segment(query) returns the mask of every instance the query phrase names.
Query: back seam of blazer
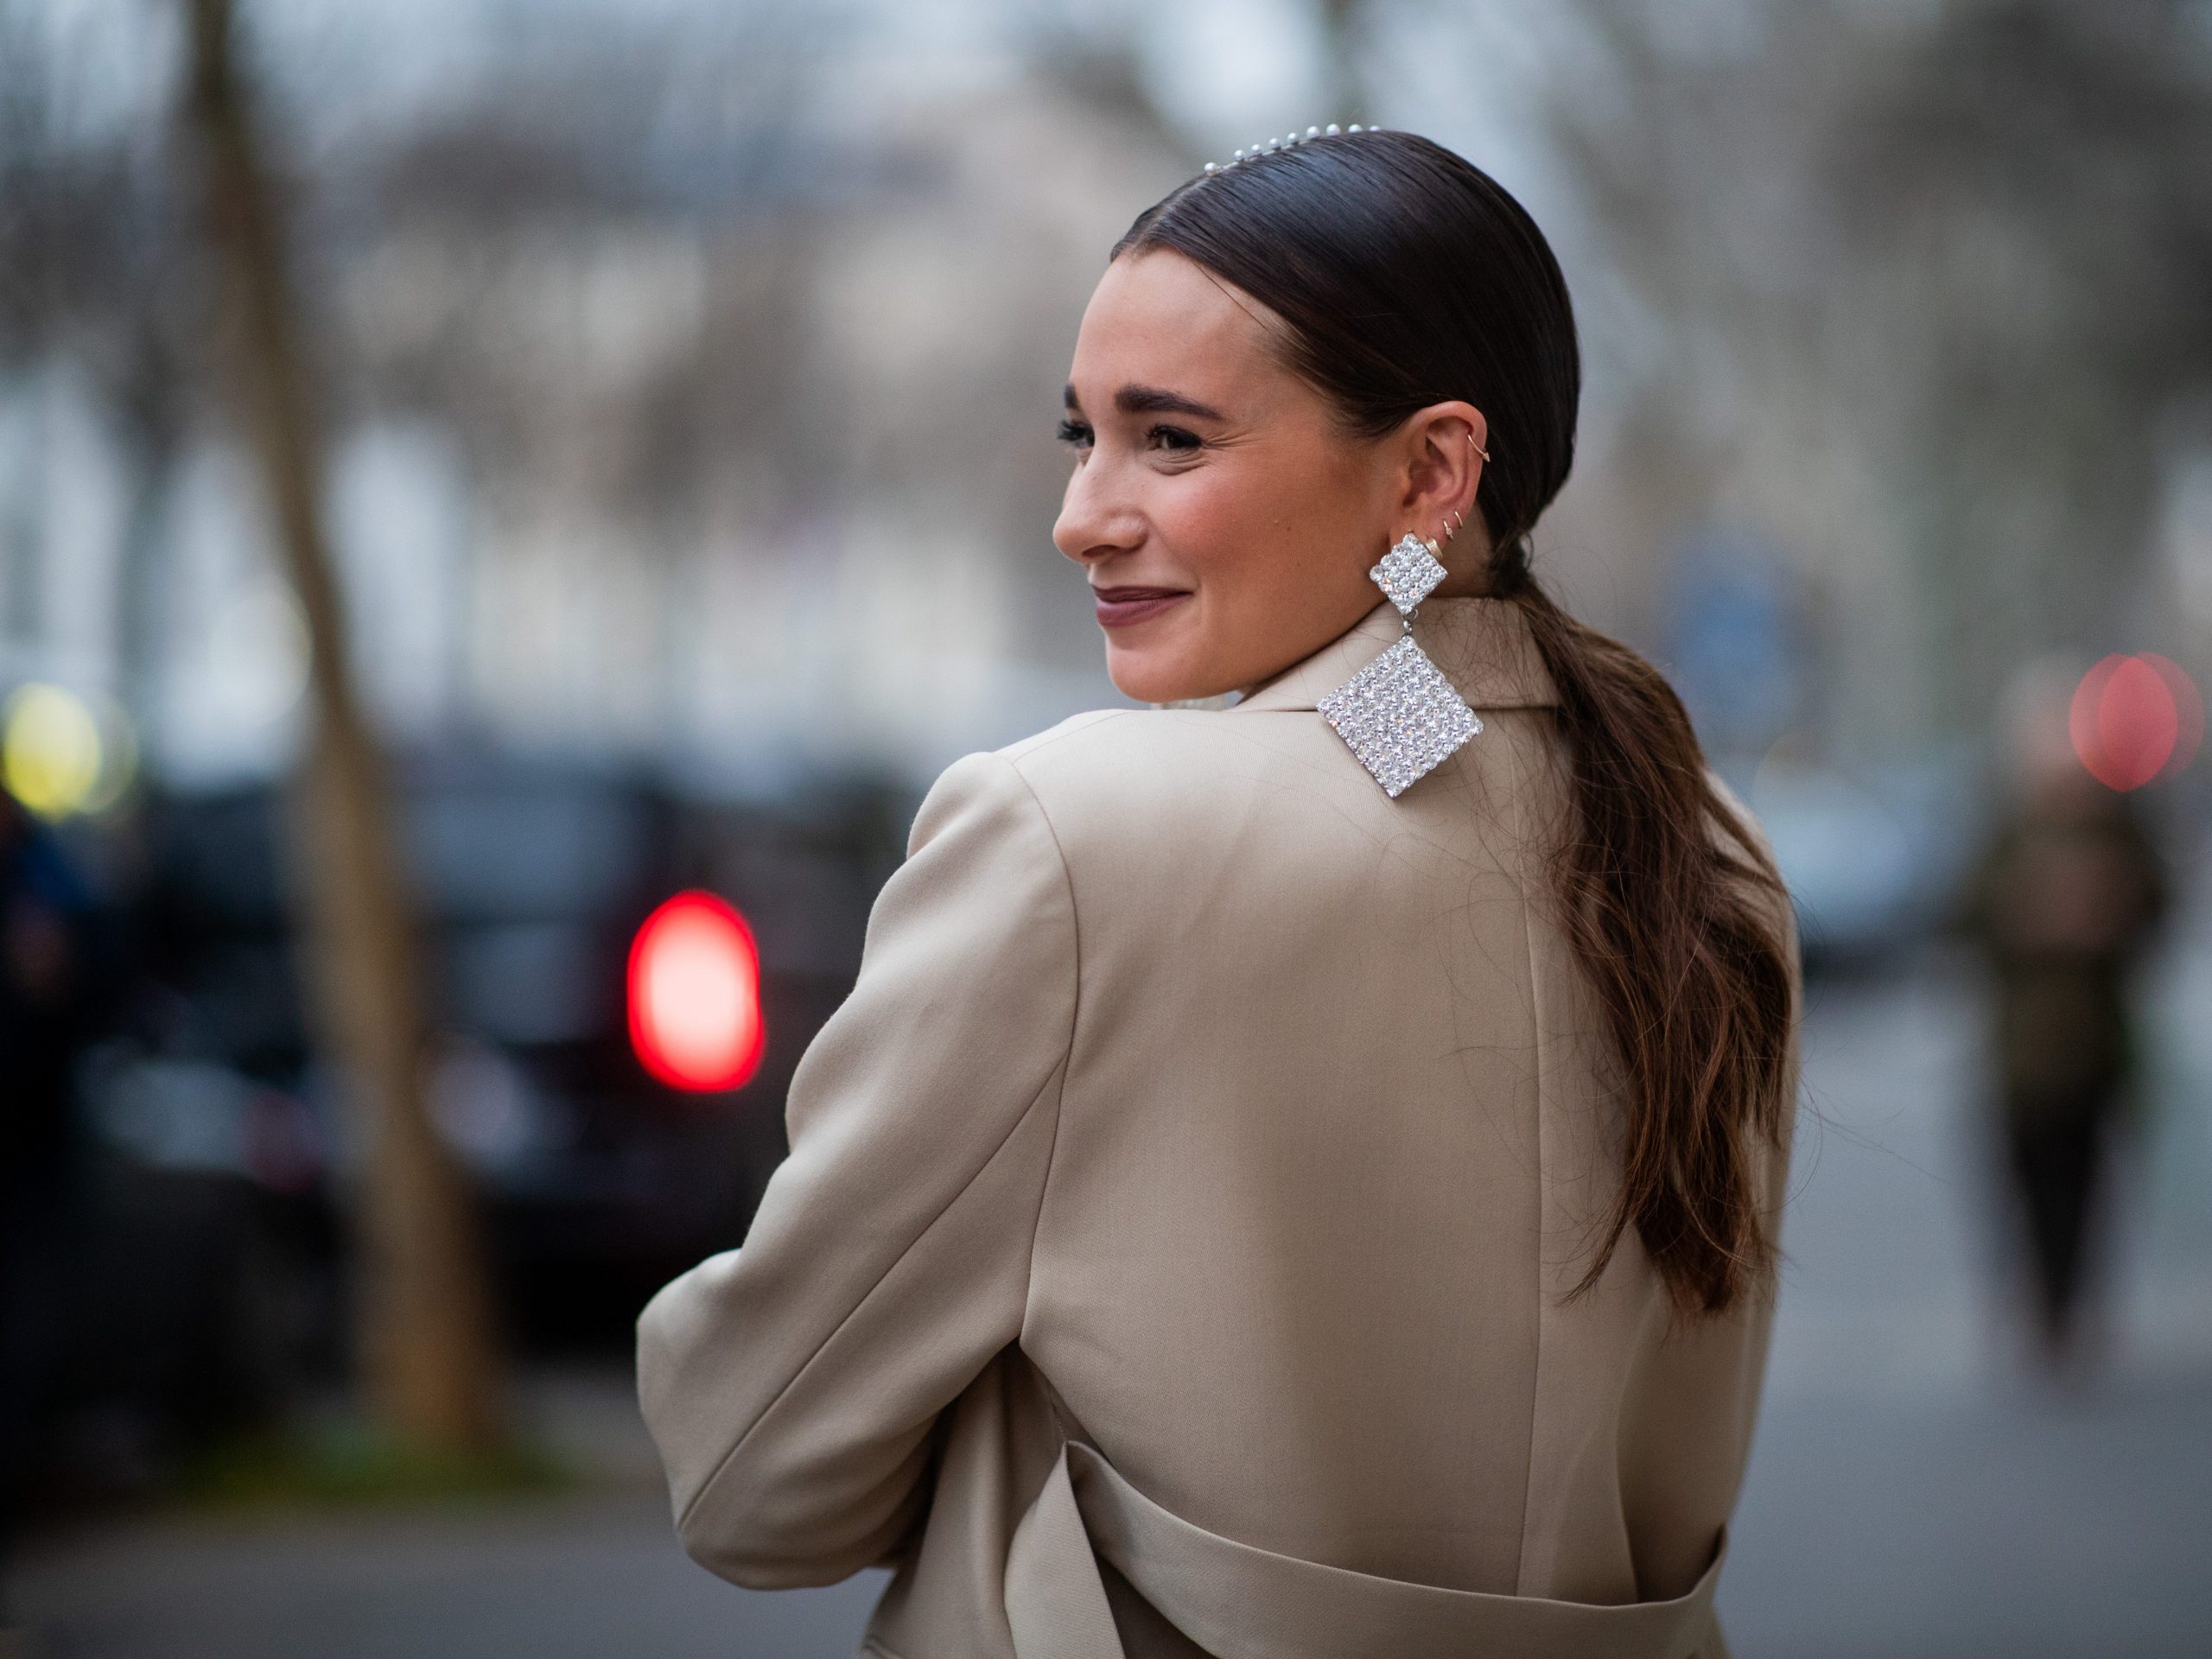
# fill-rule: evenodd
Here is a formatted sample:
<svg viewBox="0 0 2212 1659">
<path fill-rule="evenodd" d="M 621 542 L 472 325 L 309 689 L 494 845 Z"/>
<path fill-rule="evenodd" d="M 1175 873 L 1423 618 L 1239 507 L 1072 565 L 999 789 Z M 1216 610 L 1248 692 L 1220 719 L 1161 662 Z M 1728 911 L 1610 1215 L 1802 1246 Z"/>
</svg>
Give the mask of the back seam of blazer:
<svg viewBox="0 0 2212 1659">
<path fill-rule="evenodd" d="M 1021 1302 L 1022 1313 L 1016 1337 L 1017 1345 L 1027 1330 L 1036 1251 L 1043 1211 L 1051 1186 L 1056 1161 L 1059 1128 L 1063 1121 L 1065 1086 L 1071 1066 L 1074 1044 L 1079 1024 L 1083 988 L 1082 931 L 1079 908 L 1064 847 L 1048 811 L 1016 760 L 1008 758 L 1007 763 L 1030 797 L 1052 843 L 1068 901 L 1073 956 L 1073 980 L 1067 1039 L 1058 1070 L 1059 1085 L 1055 1096 L 1052 1132 L 1032 1223 L 1032 1236 L 1026 1265 Z"/>
<path fill-rule="evenodd" d="M 1537 1195 L 1534 1258 L 1537 1301 L 1535 1343 L 1523 1473 L 1523 1517 L 1516 1549 L 1515 1593 L 1524 1593 L 1534 1463 L 1550 1309 L 1545 1279 L 1544 1238 L 1544 1191 L 1545 1071 L 1543 1049 L 1544 1029 L 1541 982 L 1537 973 L 1529 918 L 1530 900 L 1524 879 L 1521 884 L 1519 914 L 1529 975 L 1530 1034 L 1535 1104 L 1534 1145 Z M 1516 836 L 1524 850 L 1534 844 L 1529 839 L 1528 770 L 1522 745 L 1510 737 L 1506 746 L 1515 773 Z"/>
</svg>

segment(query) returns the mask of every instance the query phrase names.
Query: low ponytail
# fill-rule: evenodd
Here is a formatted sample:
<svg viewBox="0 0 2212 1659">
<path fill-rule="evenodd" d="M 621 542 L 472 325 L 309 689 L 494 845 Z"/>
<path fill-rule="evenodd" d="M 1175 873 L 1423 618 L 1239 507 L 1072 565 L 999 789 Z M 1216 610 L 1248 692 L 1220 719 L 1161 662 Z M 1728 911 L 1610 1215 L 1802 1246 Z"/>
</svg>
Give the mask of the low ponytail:
<svg viewBox="0 0 2212 1659">
<path fill-rule="evenodd" d="M 1605 1010 L 1624 1071 L 1622 1179 L 1596 1257 L 1575 1292 L 1593 1285 L 1631 1224 L 1679 1307 L 1720 1313 L 1770 1274 L 1775 1247 L 1759 1210 L 1753 1152 L 1757 1140 L 1775 1141 L 1782 1125 L 1792 982 L 1773 916 L 1787 895 L 1767 856 L 1713 785 L 1686 709 L 1658 671 L 1635 652 L 1567 614 L 1526 571 L 1524 543 L 1520 577 L 1508 582 L 1559 693 L 1558 721 L 1572 759 L 1573 814 L 1553 857 L 1560 920 Z"/>
<path fill-rule="evenodd" d="M 1572 764 L 1572 808 L 1554 855 L 1554 896 L 1575 957 L 1599 996 L 1622 1062 L 1621 1185 L 1578 1295 L 1595 1283 L 1631 1225 L 1676 1306 L 1688 1313 L 1722 1313 L 1768 1277 L 1775 1250 L 1758 1201 L 1756 1142 L 1777 1140 L 1785 1111 L 1787 1040 L 1794 1016 L 1785 893 L 1770 861 L 1713 782 L 1684 708 L 1655 667 L 1627 647 L 1567 615 L 1530 575 L 1529 533 L 1572 469 L 1580 385 L 1579 345 L 1564 280 L 1545 238 L 1521 205 L 1488 175 L 1428 140 L 1393 130 L 1329 136 L 1263 154 L 1191 181 L 1139 216 L 1113 254 L 1165 247 L 1191 259 L 1256 299 L 1283 321 L 1285 360 L 1333 404 L 1350 433 L 1376 438 L 1434 403 L 1461 398 L 1484 411 L 1494 459 L 1484 465 L 1475 503 L 1496 554 L 1489 593 L 1520 607 L 1560 696 L 1556 716 Z"/>
</svg>

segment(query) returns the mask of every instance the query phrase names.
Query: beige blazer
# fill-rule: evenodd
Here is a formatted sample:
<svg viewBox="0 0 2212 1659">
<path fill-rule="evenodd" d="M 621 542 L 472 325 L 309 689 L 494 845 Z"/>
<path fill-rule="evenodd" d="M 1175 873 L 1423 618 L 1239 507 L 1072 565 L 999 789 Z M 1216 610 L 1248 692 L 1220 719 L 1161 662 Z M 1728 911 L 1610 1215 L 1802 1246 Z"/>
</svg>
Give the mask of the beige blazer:
<svg viewBox="0 0 2212 1659">
<path fill-rule="evenodd" d="M 826 1585 L 875 1563 L 896 1567 L 861 1651 L 902 1659 L 1402 1658 L 1447 1654 L 1662 1659 L 1724 1653 L 1710 1603 L 1751 1430 L 1768 1338 L 1768 1306 L 1682 1331 L 1631 1232 L 1591 1295 L 1568 1303 L 1614 1183 L 1611 1048 L 1567 947 L 1541 907 L 1542 835 L 1564 800 L 1554 685 L 1510 601 L 1427 600 L 1414 632 L 1486 727 L 1438 771 L 1390 800 L 1315 711 L 1315 702 L 1397 637 L 1389 605 L 1228 709 L 1096 711 L 947 769 L 919 808 L 905 862 L 874 905 L 856 988 L 802 1058 L 787 1098 L 790 1144 L 741 1248 L 712 1257 L 661 1291 L 639 1320 L 639 1384 L 686 1548 L 717 1574 L 753 1587 Z M 1778 1207 L 1787 1146 L 1762 1171 Z"/>
</svg>

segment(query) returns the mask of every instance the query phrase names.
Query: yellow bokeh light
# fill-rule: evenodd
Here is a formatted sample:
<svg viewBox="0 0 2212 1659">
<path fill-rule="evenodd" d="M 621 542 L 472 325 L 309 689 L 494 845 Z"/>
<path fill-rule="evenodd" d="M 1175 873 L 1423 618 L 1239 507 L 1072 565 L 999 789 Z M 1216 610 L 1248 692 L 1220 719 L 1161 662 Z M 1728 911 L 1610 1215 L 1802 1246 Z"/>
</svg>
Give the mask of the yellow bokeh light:
<svg viewBox="0 0 2212 1659">
<path fill-rule="evenodd" d="M 48 818 L 61 818 L 84 810 L 100 780 L 103 747 L 98 721 L 84 701 L 60 686 L 31 683 L 15 691 L 0 713 L 0 783 L 29 810 Z"/>
</svg>

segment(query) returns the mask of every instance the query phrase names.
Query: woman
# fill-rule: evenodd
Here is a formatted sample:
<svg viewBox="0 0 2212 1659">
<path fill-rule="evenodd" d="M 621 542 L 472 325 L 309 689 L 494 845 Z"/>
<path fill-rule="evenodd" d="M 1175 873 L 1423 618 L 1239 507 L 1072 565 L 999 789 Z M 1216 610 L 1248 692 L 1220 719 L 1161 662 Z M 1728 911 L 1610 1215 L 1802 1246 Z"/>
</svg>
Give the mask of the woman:
<svg viewBox="0 0 2212 1659">
<path fill-rule="evenodd" d="M 1795 1066 L 1796 935 L 1758 832 L 1706 770 L 1679 702 L 1648 664 L 1560 612 L 1529 575 L 1527 534 L 1569 471 L 1580 369 L 1568 296 L 1536 226 L 1484 174 L 1417 137 L 1355 130 L 1282 145 L 1200 176 L 1141 216 L 1115 251 L 1079 329 L 1063 429 L 1075 457 L 1055 542 L 1088 572 L 1116 686 L 1153 704 L 1244 694 L 1232 707 L 1095 712 L 948 769 L 921 805 L 905 863 L 877 901 L 856 989 L 802 1059 L 786 1107 L 791 1144 L 745 1241 L 662 1291 L 640 1320 L 641 1390 L 690 1551 L 721 1575 L 755 1587 L 828 1584 L 871 1564 L 896 1567 L 863 1649 L 881 1656 L 1681 1656 L 1723 1652 L 1710 1603 L 1762 1376 Z M 1417 605 L 1410 638 L 1443 677 L 1339 690 L 1393 645 L 1426 543 L 1440 550 L 1444 581 Z"/>
</svg>

